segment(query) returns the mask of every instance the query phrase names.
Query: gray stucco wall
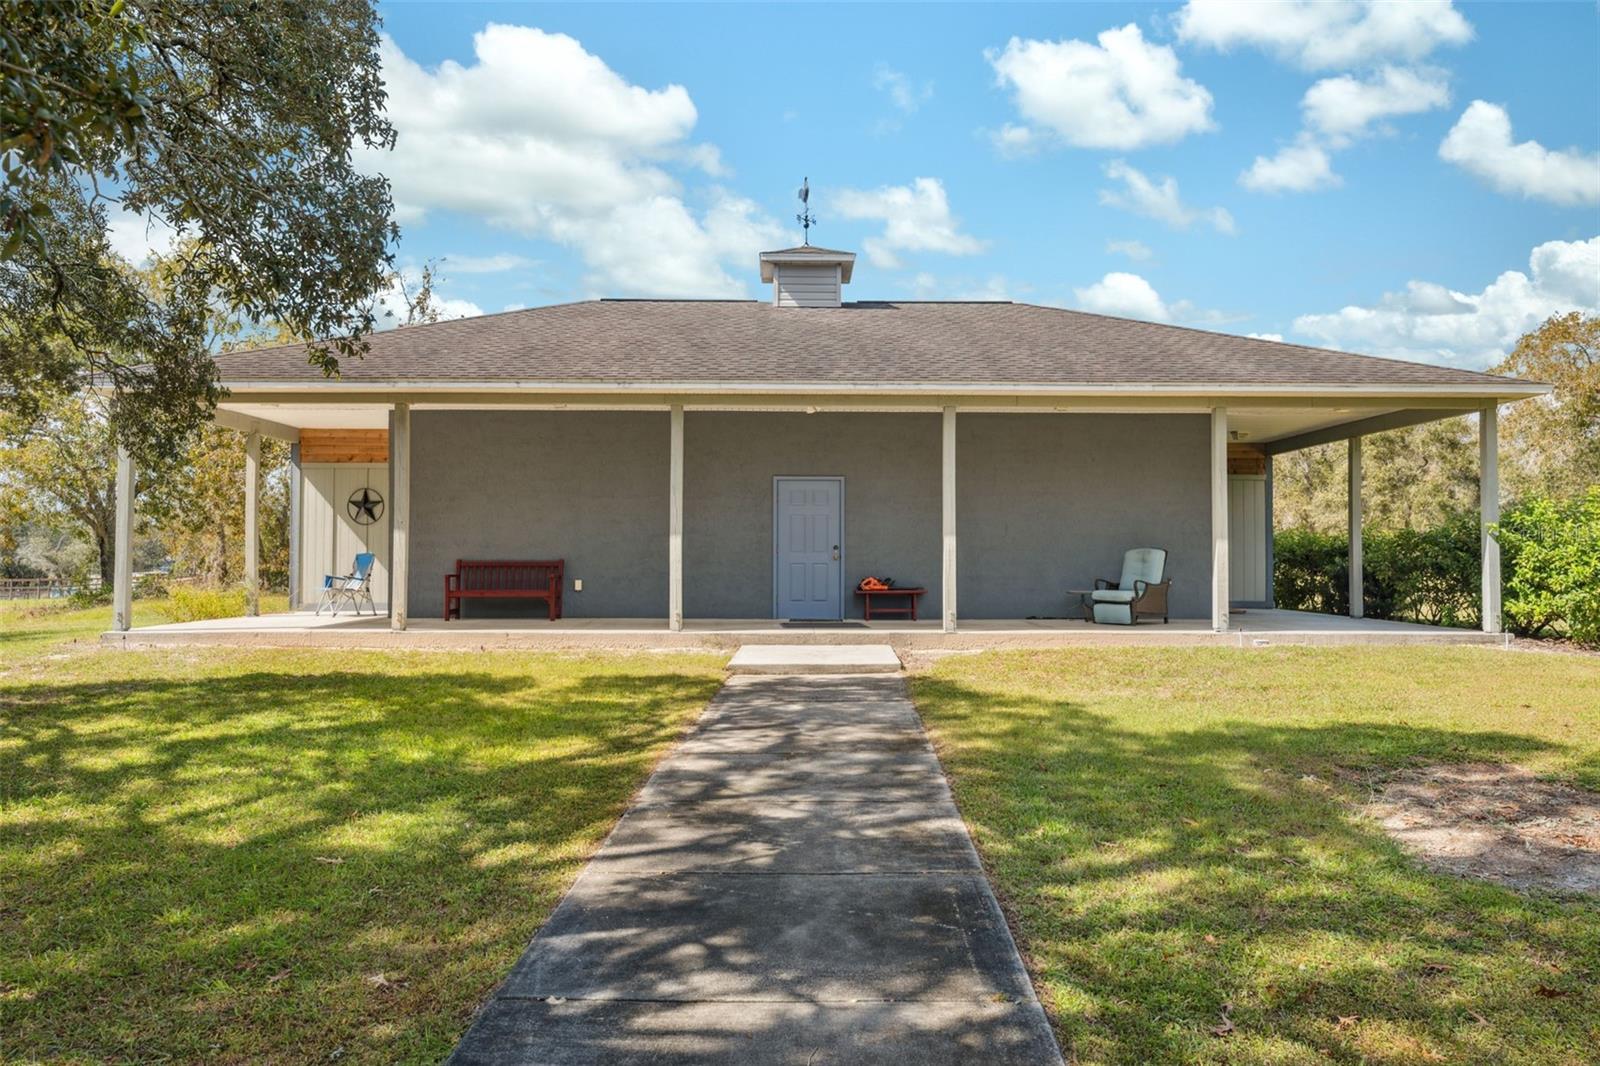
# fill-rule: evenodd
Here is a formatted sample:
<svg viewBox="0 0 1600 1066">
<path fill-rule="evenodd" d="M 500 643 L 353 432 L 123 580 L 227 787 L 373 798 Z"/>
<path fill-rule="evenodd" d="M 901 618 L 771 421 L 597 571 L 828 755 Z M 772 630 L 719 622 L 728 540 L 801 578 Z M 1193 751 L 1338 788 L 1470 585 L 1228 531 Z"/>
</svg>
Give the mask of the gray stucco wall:
<svg viewBox="0 0 1600 1066">
<path fill-rule="evenodd" d="M 413 411 L 412 527 L 410 613 L 421 618 L 442 615 L 442 579 L 459 558 L 565 558 L 568 586 L 563 605 L 568 617 L 666 617 L 669 417 L 665 412 Z M 543 605 L 529 601 L 480 601 L 467 602 L 463 617 L 536 613 Z M 571 593 L 571 579 L 584 579 L 585 592 Z"/>
<path fill-rule="evenodd" d="M 844 477 L 844 559 L 846 617 L 860 617 L 860 601 L 848 592 L 865 575 L 890 576 L 902 585 L 920 584 L 929 589 L 920 606 L 931 617 L 938 617 L 940 564 L 940 419 L 930 414 L 687 413 L 685 427 L 685 611 L 689 618 L 770 618 L 773 608 L 773 478 L 778 475 Z"/>
<path fill-rule="evenodd" d="M 1117 575 L 1125 548 L 1152 544 L 1170 550 L 1174 617 L 1209 616 L 1208 419 L 1204 416 L 962 414 L 958 421 L 958 512 L 961 617 L 1062 616 L 1070 610 L 1062 590 Z M 566 558 L 570 617 L 665 617 L 668 417 L 664 412 L 420 412 L 413 413 L 412 614 L 437 617 L 442 608 L 442 577 L 458 557 Z M 772 613 L 772 478 L 780 475 L 845 477 L 845 576 L 847 589 L 868 573 L 928 587 L 921 607 L 929 619 L 940 613 L 940 417 L 932 414 L 687 413 L 685 432 L 685 614 L 691 618 L 765 618 Z M 859 600 L 846 596 L 847 616 L 860 617 Z M 468 605 L 467 616 L 493 613 L 481 603 Z M 572 578 L 585 580 L 585 592 L 571 592 Z"/>
<path fill-rule="evenodd" d="M 1063 589 L 1090 587 L 1095 577 L 1117 578 L 1125 549 L 1148 545 L 1168 549 L 1172 617 L 1210 617 L 1209 416 L 1200 415 L 962 415 L 957 422 L 958 615 L 969 619 L 1064 615 L 1069 610 Z"/>
</svg>

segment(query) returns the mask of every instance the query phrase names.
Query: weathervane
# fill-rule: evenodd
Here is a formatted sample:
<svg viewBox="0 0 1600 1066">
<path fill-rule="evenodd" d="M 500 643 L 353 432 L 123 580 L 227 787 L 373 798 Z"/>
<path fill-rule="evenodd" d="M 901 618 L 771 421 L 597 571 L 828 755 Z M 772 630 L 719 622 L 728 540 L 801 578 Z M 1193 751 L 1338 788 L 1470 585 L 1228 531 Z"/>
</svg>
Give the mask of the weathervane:
<svg viewBox="0 0 1600 1066">
<path fill-rule="evenodd" d="M 797 193 L 799 199 L 803 206 L 802 212 L 796 215 L 796 220 L 802 224 L 804 232 L 804 245 L 809 246 L 809 227 L 816 223 L 816 217 L 809 212 L 809 181 L 806 177 Z"/>
</svg>

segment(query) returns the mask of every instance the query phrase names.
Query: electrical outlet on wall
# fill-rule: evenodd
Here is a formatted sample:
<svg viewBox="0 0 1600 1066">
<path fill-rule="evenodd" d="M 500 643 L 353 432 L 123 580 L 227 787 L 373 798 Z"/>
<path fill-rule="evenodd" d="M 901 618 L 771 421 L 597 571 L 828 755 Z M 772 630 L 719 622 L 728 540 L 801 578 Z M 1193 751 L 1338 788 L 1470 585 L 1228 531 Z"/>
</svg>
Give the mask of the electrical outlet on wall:
<svg viewBox="0 0 1600 1066">
<path fill-rule="evenodd" d="M 583 579 L 574 579 L 573 586 L 573 590 L 576 592 L 583 592 Z"/>
</svg>

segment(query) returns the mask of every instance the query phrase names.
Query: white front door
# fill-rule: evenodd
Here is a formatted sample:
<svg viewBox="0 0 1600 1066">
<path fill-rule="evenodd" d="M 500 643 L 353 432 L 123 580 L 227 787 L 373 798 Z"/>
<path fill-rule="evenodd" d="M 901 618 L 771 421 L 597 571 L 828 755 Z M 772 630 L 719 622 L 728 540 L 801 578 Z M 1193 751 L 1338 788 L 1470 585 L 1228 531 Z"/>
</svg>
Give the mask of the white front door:
<svg viewBox="0 0 1600 1066">
<path fill-rule="evenodd" d="M 775 557 L 774 565 L 775 617 L 782 619 L 811 620 L 840 620 L 843 616 L 842 548 L 843 544 L 843 479 L 834 477 L 781 477 L 775 479 L 774 529 Z"/>
</svg>

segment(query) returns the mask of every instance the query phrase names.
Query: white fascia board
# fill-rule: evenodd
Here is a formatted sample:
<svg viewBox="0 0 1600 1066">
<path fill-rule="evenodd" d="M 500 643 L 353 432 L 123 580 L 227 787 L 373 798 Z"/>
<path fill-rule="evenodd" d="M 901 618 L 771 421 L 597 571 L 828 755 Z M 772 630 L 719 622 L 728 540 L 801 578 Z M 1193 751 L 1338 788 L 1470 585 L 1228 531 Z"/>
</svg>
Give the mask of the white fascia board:
<svg viewBox="0 0 1600 1066">
<path fill-rule="evenodd" d="M 322 393 L 341 398 L 370 393 L 390 401 L 421 393 L 468 393 L 485 394 L 640 393 L 690 395 L 909 395 L 1126 396 L 1159 397 L 1230 396 L 1285 399 L 1323 397 L 1519 399 L 1551 393 L 1551 385 L 1511 380 L 1473 384 L 1407 385 L 1325 384 L 1287 385 L 1222 383 L 1165 384 L 922 382 L 847 384 L 836 382 L 667 382 L 618 381 L 602 382 L 381 380 L 365 382 L 330 382 L 240 381 L 227 384 L 229 398 L 239 403 L 239 394 Z"/>
</svg>

